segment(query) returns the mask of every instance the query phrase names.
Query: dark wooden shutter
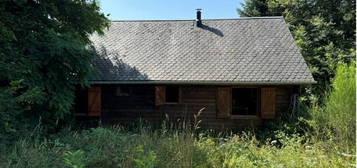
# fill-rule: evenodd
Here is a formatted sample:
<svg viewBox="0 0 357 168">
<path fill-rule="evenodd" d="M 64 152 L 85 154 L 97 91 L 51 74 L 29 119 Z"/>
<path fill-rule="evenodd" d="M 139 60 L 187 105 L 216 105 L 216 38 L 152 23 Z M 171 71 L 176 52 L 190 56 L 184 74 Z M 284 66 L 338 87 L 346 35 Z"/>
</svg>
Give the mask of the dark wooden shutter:
<svg viewBox="0 0 357 168">
<path fill-rule="evenodd" d="M 99 87 L 91 87 L 89 88 L 88 89 L 88 116 L 100 116 L 101 114 L 101 88 Z"/>
<path fill-rule="evenodd" d="M 231 98 L 231 88 L 229 87 L 218 87 L 217 90 L 217 104 L 216 102 L 217 108 L 217 118 L 227 118 L 231 116 L 232 96 Z"/>
<path fill-rule="evenodd" d="M 155 89 L 155 105 L 161 105 L 165 103 L 165 98 L 166 100 L 165 95 L 166 90 L 165 86 L 156 86 Z"/>
<path fill-rule="evenodd" d="M 261 118 L 264 119 L 273 119 L 275 118 L 275 114 L 276 98 L 276 88 L 275 88 L 269 87 L 271 88 L 261 88 Z"/>
</svg>

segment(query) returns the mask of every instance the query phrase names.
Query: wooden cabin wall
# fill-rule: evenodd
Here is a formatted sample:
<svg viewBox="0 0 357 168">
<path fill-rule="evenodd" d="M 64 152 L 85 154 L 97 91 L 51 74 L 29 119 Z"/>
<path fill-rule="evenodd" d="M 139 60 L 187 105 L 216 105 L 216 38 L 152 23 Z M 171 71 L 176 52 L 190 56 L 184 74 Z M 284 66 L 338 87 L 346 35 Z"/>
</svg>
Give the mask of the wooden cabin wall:
<svg viewBox="0 0 357 168">
<path fill-rule="evenodd" d="M 164 105 L 155 106 L 155 86 L 151 85 L 131 85 L 131 92 L 129 96 L 116 96 L 116 89 L 118 85 L 102 85 L 102 121 L 106 124 L 114 124 L 119 123 L 128 124 L 133 122 L 137 122 L 140 118 L 148 122 L 159 124 L 163 122 L 166 115 L 172 124 L 181 121 L 193 121 L 193 117 L 201 108 L 205 108 L 200 118 L 202 121 L 200 126 L 205 128 L 222 129 L 240 126 L 257 126 L 261 124 L 262 120 L 258 117 L 254 119 L 217 119 L 216 114 L 217 109 L 216 104 L 216 86 L 181 86 L 181 92 L 180 103 L 162 104 Z M 290 103 L 290 99 L 292 92 L 292 87 L 286 86 L 277 87 L 276 98 L 276 109 L 277 113 L 287 111 Z"/>
<path fill-rule="evenodd" d="M 288 111 L 292 109 L 289 109 L 289 107 L 292 102 L 292 96 L 294 93 L 294 87 L 292 86 L 287 86 L 283 87 L 278 87 L 277 89 L 276 96 L 276 111 L 279 116 L 279 113 L 291 113 Z"/>
<path fill-rule="evenodd" d="M 159 114 L 155 112 L 155 102 L 154 104 L 155 96 L 154 91 L 154 86 L 142 85 L 136 85 L 130 86 L 130 94 L 127 96 L 119 96 L 116 94 L 118 85 L 103 85 L 102 88 L 102 121 L 107 124 L 124 123 L 124 124 L 133 122 L 138 120 L 139 118 L 148 119 L 148 120 L 162 118 Z"/>
</svg>

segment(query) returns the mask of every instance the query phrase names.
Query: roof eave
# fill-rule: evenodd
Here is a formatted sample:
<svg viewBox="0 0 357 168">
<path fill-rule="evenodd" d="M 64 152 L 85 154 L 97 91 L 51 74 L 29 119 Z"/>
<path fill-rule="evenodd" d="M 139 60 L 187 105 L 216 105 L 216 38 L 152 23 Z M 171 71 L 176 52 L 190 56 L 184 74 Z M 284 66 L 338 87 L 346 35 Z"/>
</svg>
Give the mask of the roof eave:
<svg viewBox="0 0 357 168">
<path fill-rule="evenodd" d="M 129 80 L 125 81 L 121 80 L 122 81 L 116 80 L 93 80 L 88 82 L 91 84 L 162 84 L 173 85 L 171 84 L 179 85 L 177 84 L 184 85 L 309 85 L 318 83 L 315 81 L 304 81 L 288 82 L 282 81 L 284 82 L 242 82 L 222 81 L 171 81 L 173 80 L 167 81 L 158 81 L 160 80 L 155 81 L 153 80 L 147 81 Z"/>
</svg>

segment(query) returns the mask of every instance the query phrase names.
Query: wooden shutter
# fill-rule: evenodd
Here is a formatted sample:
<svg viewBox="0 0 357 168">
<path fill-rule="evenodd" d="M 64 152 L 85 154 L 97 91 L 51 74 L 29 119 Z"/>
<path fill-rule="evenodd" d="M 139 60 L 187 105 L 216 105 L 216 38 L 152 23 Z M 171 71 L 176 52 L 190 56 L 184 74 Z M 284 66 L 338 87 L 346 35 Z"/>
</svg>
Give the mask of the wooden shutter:
<svg viewBox="0 0 357 168">
<path fill-rule="evenodd" d="M 165 102 L 166 97 L 165 99 L 166 92 L 165 94 L 166 90 L 165 86 L 156 86 L 155 89 L 155 105 L 161 105 L 165 103 Z"/>
<path fill-rule="evenodd" d="M 101 114 L 101 88 L 99 87 L 91 87 L 89 88 L 88 89 L 88 116 L 100 116 Z"/>
<path fill-rule="evenodd" d="M 264 119 L 273 119 L 275 118 L 275 114 L 276 98 L 276 88 L 275 88 L 269 87 L 271 88 L 261 88 L 261 118 Z"/>
<path fill-rule="evenodd" d="M 227 118 L 231 116 L 232 96 L 231 98 L 231 88 L 229 87 L 218 87 L 217 90 L 217 104 L 216 102 L 217 108 L 217 118 Z"/>
</svg>

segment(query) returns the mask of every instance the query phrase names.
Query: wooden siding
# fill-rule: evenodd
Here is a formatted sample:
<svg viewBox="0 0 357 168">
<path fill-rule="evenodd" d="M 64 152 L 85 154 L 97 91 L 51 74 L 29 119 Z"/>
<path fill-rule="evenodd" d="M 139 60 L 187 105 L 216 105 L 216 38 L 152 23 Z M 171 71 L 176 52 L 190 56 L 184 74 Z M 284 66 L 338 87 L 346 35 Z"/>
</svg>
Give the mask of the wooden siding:
<svg viewBox="0 0 357 168">
<path fill-rule="evenodd" d="M 200 125 L 204 128 L 222 129 L 243 126 L 256 126 L 261 125 L 262 121 L 260 117 L 243 119 L 241 118 L 217 118 L 217 86 L 188 86 L 190 85 L 181 86 L 181 102 L 174 104 L 167 104 L 155 105 L 155 96 L 156 90 L 154 85 L 130 85 L 130 92 L 129 96 L 120 96 L 116 95 L 116 90 L 119 85 L 101 85 L 102 97 L 102 114 L 101 119 L 104 124 L 127 124 L 137 122 L 140 118 L 151 123 L 160 124 L 165 120 L 165 116 L 167 116 L 171 122 L 186 121 L 186 122 L 193 121 L 193 116 L 202 108 L 206 108 L 200 117 L 202 121 Z M 289 105 L 293 87 L 287 86 L 276 87 L 276 112 L 287 112 Z"/>
<path fill-rule="evenodd" d="M 279 113 L 290 113 L 289 108 L 291 101 L 291 97 L 293 94 L 294 87 L 292 86 L 287 86 L 283 87 L 277 87 L 276 92 L 276 106 L 275 111 L 276 109 L 276 114 L 279 115 Z"/>
</svg>

